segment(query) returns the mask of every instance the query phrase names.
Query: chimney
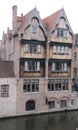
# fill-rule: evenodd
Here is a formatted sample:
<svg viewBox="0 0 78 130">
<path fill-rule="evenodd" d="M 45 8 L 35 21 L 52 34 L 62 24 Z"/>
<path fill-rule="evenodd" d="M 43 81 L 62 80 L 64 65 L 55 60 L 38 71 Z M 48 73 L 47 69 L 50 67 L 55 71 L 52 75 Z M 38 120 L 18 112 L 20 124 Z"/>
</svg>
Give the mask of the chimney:
<svg viewBox="0 0 78 130">
<path fill-rule="evenodd" d="M 17 6 L 15 4 L 12 8 L 12 27 L 13 33 L 12 31 L 13 35 L 17 34 Z"/>
</svg>

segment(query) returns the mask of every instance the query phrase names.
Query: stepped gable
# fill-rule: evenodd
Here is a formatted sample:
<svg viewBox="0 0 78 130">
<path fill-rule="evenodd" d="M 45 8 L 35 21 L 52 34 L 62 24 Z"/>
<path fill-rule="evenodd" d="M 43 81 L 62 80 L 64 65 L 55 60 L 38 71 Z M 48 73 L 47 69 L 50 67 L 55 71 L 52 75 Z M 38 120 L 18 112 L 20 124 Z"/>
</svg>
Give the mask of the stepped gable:
<svg viewBox="0 0 78 130">
<path fill-rule="evenodd" d="M 0 78 L 6 78 L 15 77 L 13 63 L 13 61 L 0 61 Z"/>
</svg>

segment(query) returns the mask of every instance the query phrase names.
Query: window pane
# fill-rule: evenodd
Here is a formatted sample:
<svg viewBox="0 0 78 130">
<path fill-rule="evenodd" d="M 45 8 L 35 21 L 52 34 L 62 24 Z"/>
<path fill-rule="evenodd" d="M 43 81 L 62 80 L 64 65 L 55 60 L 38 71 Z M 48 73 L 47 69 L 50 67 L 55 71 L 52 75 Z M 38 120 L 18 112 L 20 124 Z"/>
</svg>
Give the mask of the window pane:
<svg viewBox="0 0 78 130">
<path fill-rule="evenodd" d="M 54 108 L 55 108 L 55 101 L 49 101 L 48 103 L 49 109 Z"/>
<path fill-rule="evenodd" d="M 1 96 L 4 97 L 8 97 L 9 95 L 9 85 L 1 85 Z"/>
<path fill-rule="evenodd" d="M 24 46 L 24 52 L 28 52 L 29 50 L 29 48 L 28 50 L 29 46 L 30 45 L 26 44 Z"/>
<path fill-rule="evenodd" d="M 40 62 L 37 62 L 37 71 L 40 71 Z"/>
<path fill-rule="evenodd" d="M 55 71 L 55 63 L 52 63 L 52 66 L 51 71 Z"/>
<path fill-rule="evenodd" d="M 37 53 L 41 53 L 41 45 L 37 45 Z"/>
<path fill-rule="evenodd" d="M 32 33 L 37 33 L 37 27 L 33 26 L 32 27 Z"/>
<path fill-rule="evenodd" d="M 53 53 L 57 53 L 57 47 L 55 46 L 53 46 Z"/>
<path fill-rule="evenodd" d="M 28 63 L 29 62 L 25 61 L 25 66 L 24 70 L 27 71 L 28 71 Z"/>
</svg>

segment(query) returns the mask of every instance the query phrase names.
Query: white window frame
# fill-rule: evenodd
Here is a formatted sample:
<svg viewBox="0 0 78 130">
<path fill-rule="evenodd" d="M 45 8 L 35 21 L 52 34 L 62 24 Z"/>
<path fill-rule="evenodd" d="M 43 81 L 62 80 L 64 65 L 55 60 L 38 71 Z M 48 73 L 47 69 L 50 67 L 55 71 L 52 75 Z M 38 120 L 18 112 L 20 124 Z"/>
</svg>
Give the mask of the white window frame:
<svg viewBox="0 0 78 130">
<path fill-rule="evenodd" d="M 54 44 L 53 49 L 53 53 L 57 53 L 57 48 Z"/>
<path fill-rule="evenodd" d="M 57 46 L 57 52 L 60 53 L 61 51 L 59 50 L 61 50 L 60 46 Z"/>
<path fill-rule="evenodd" d="M 64 63 L 64 72 L 67 72 L 67 63 Z"/>
<path fill-rule="evenodd" d="M 68 54 L 68 47 L 66 45 L 65 50 L 65 54 Z"/>
<path fill-rule="evenodd" d="M 61 54 L 64 54 L 64 46 L 62 46 L 61 49 Z"/>
<path fill-rule="evenodd" d="M 37 71 L 40 71 L 40 62 L 38 60 L 37 65 Z"/>
<path fill-rule="evenodd" d="M 25 61 L 25 65 L 24 70 L 27 71 L 28 71 L 28 61 Z"/>
<path fill-rule="evenodd" d="M 55 67 L 56 65 L 54 61 L 52 64 L 51 71 L 54 72 L 55 72 Z"/>
<path fill-rule="evenodd" d="M 30 45 L 26 44 L 24 46 L 24 52 L 29 52 L 29 46 Z"/>
<path fill-rule="evenodd" d="M 41 53 L 41 45 L 37 45 L 37 53 Z"/>
</svg>

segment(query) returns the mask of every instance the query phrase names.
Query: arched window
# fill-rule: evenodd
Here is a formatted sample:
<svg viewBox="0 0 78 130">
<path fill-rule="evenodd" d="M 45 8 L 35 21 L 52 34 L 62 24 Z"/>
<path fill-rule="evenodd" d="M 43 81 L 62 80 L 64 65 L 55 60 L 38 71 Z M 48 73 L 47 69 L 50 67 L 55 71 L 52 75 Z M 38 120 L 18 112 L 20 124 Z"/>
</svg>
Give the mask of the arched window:
<svg viewBox="0 0 78 130">
<path fill-rule="evenodd" d="M 35 110 L 35 101 L 31 100 L 30 100 L 26 102 L 26 111 Z"/>
<path fill-rule="evenodd" d="M 60 100 L 60 108 L 68 107 L 67 106 L 67 100 Z"/>
</svg>

